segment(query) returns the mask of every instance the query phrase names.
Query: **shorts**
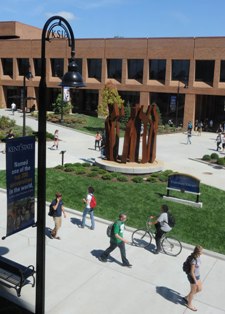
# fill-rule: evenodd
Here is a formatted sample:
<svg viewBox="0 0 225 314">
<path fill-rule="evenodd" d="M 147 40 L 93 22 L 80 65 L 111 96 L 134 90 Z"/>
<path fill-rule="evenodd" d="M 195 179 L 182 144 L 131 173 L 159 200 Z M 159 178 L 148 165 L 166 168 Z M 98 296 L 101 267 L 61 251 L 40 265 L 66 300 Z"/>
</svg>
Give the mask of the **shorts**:
<svg viewBox="0 0 225 314">
<path fill-rule="evenodd" d="M 195 284 L 196 283 L 192 276 L 189 274 L 187 276 L 188 280 L 190 283 L 191 284 Z M 200 276 L 196 276 L 196 280 L 199 280 L 200 278 Z"/>
</svg>

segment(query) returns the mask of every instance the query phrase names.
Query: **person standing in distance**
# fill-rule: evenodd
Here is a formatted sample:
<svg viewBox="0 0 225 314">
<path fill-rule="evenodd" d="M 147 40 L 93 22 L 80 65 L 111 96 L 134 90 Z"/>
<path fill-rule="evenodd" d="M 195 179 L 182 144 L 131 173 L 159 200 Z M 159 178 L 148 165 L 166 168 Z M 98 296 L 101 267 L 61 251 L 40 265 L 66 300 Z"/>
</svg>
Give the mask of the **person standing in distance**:
<svg viewBox="0 0 225 314">
<path fill-rule="evenodd" d="M 128 217 L 124 214 L 120 214 L 118 220 L 114 223 L 111 236 L 110 239 L 110 246 L 97 258 L 102 262 L 107 262 L 107 259 L 110 253 L 118 247 L 119 247 L 123 266 L 131 268 L 132 266 L 129 262 L 127 258 L 126 259 L 125 243 L 129 243 L 130 242 L 123 237 L 124 228 L 124 224 L 127 218 Z"/>
<path fill-rule="evenodd" d="M 55 130 L 54 135 L 54 142 L 51 148 L 53 149 L 55 146 L 57 150 L 58 149 L 59 141 L 59 131 L 57 130 Z"/>
<path fill-rule="evenodd" d="M 201 261 L 200 256 L 202 255 L 203 249 L 200 245 L 197 245 L 194 249 L 193 253 L 191 254 L 192 258 L 190 262 L 191 264 L 191 266 L 190 273 L 186 275 L 190 284 L 190 290 L 189 294 L 185 297 L 184 298 L 187 308 L 188 308 L 193 311 L 197 311 L 197 310 L 192 304 L 193 299 L 195 294 L 196 294 L 202 290 L 202 283 L 200 277 L 200 267 Z"/>
<path fill-rule="evenodd" d="M 51 238 L 57 239 L 60 240 L 60 238 L 61 237 L 57 236 L 58 231 L 60 228 L 62 224 L 62 212 L 64 216 L 64 218 L 66 218 L 66 214 L 64 208 L 62 198 L 62 194 L 59 192 L 57 192 L 55 196 L 56 196 L 54 200 L 52 201 L 50 206 L 51 206 L 54 211 L 53 218 L 55 225 L 54 229 L 51 232 Z"/>
</svg>

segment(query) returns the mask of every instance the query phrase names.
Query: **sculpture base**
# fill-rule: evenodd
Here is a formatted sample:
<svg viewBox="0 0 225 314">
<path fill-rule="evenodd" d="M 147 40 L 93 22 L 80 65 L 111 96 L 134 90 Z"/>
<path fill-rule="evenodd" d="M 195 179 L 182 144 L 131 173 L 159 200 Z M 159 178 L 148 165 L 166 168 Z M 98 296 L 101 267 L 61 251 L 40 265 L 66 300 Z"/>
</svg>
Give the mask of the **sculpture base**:
<svg viewBox="0 0 225 314">
<path fill-rule="evenodd" d="M 155 160 L 154 163 L 144 163 L 146 164 L 131 162 L 124 163 L 111 161 L 99 158 L 95 158 L 95 164 L 101 168 L 111 172 L 117 172 L 127 174 L 148 174 L 161 171 L 163 170 L 163 162 Z"/>
</svg>

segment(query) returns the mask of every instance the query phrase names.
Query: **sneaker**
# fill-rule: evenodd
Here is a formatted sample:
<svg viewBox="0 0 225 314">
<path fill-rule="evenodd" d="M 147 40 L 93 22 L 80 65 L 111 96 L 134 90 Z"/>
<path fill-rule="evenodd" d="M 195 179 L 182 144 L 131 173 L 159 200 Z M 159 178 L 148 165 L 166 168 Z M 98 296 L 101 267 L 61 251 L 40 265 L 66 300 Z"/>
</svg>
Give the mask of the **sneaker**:
<svg viewBox="0 0 225 314">
<path fill-rule="evenodd" d="M 84 226 L 82 225 L 78 225 L 78 227 L 84 229 Z"/>
<path fill-rule="evenodd" d="M 132 265 L 130 264 L 123 264 L 124 267 L 132 268 Z"/>
<path fill-rule="evenodd" d="M 99 261 L 103 262 L 107 262 L 107 260 L 102 258 L 100 255 L 99 258 L 98 256 Z"/>
<path fill-rule="evenodd" d="M 94 230 L 94 228 L 92 227 L 90 227 L 90 230 Z"/>
</svg>

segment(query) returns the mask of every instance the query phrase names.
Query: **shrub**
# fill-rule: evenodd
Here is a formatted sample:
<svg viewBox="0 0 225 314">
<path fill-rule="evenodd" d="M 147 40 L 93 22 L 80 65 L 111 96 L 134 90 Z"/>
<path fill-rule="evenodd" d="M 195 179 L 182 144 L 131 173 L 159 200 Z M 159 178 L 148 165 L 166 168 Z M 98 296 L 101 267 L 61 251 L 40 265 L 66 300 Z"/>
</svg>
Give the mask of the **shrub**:
<svg viewBox="0 0 225 314">
<path fill-rule="evenodd" d="M 210 157 L 212 158 L 210 159 L 218 160 L 219 159 L 219 155 L 216 153 L 212 153 Z"/>
<path fill-rule="evenodd" d="M 78 175 L 85 174 L 86 173 L 86 169 L 83 167 L 78 167 L 80 168 L 77 167 L 74 169 L 76 174 Z"/>
<path fill-rule="evenodd" d="M 128 178 L 127 177 L 123 175 L 119 175 L 118 177 L 117 175 L 117 180 L 121 182 L 127 182 L 128 180 Z"/>
<path fill-rule="evenodd" d="M 87 162 L 80 164 L 84 167 L 91 167 L 91 164 Z"/>
<path fill-rule="evenodd" d="M 107 173 L 103 175 L 102 174 L 102 179 L 105 180 L 111 180 L 112 178 L 111 174 Z"/>
<path fill-rule="evenodd" d="M 158 179 L 162 182 L 167 182 L 168 178 L 168 176 L 163 174 L 162 172 L 162 174 L 158 176 Z"/>
<path fill-rule="evenodd" d="M 142 183 L 143 182 L 143 178 L 141 177 L 136 176 L 138 177 L 133 177 L 132 180 L 134 183 Z"/>
<path fill-rule="evenodd" d="M 9 117 L 1 116 L 0 119 L 0 129 L 1 129 L 5 130 L 3 129 L 11 128 L 15 126 L 15 120 L 11 120 Z"/>
<path fill-rule="evenodd" d="M 163 173 L 165 176 L 169 176 L 169 175 L 173 174 L 173 171 L 168 169 L 168 170 L 163 171 Z"/>
<path fill-rule="evenodd" d="M 155 172 L 150 175 L 153 177 L 158 177 L 160 173 L 161 172 Z"/>
<path fill-rule="evenodd" d="M 151 177 L 148 177 L 146 181 L 152 183 L 153 183 L 157 182 L 157 178 L 155 177 L 149 176 Z"/>
<path fill-rule="evenodd" d="M 56 165 L 58 166 L 54 167 L 55 169 L 64 170 L 64 166 L 60 165 Z"/>
<path fill-rule="evenodd" d="M 94 171 L 89 173 L 86 175 L 89 177 L 94 177 L 98 176 L 98 173 Z"/>
<path fill-rule="evenodd" d="M 221 166 L 225 165 L 225 158 L 219 158 L 217 161 L 218 166 L 219 165 L 223 165 Z"/>
<path fill-rule="evenodd" d="M 73 163 L 65 163 L 64 166 L 64 167 L 68 168 L 66 167 L 72 167 L 73 165 Z"/>
<path fill-rule="evenodd" d="M 211 160 L 211 157 L 208 155 L 204 155 L 202 158 L 202 160 L 209 161 Z"/>
<path fill-rule="evenodd" d="M 74 168 L 72 167 L 66 166 L 68 167 L 65 167 L 64 171 L 67 172 L 73 172 L 74 170 Z"/>
<path fill-rule="evenodd" d="M 117 178 L 122 175 L 121 174 L 121 173 L 116 172 L 112 172 L 111 174 L 113 178 Z"/>
<path fill-rule="evenodd" d="M 92 166 L 91 169 L 91 171 L 95 171 L 98 172 L 99 171 L 99 167 L 96 166 Z"/>
</svg>

